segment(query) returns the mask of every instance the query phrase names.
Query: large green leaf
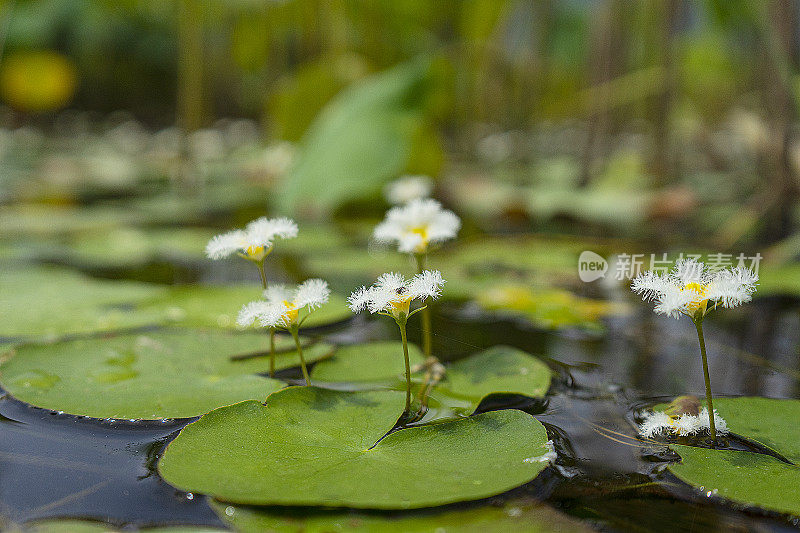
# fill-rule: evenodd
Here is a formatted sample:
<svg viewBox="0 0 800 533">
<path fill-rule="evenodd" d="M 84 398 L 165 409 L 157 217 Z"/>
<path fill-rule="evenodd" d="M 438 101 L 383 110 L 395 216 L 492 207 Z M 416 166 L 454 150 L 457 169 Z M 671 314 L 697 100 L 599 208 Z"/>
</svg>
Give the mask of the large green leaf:
<svg viewBox="0 0 800 533">
<path fill-rule="evenodd" d="M 284 211 L 295 212 L 299 209 L 311 211 L 329 211 L 344 201 L 357 199 L 379 193 L 383 184 L 404 171 L 411 155 L 413 137 L 423 124 L 420 106 L 429 67 L 429 61 L 414 61 L 377 75 L 341 92 L 323 110 L 310 127 L 303 140 L 298 160 L 284 183 L 283 193 L 277 196 Z"/>
<path fill-rule="evenodd" d="M 731 431 L 769 447 L 794 463 L 789 464 L 767 454 L 727 450 L 715 450 L 679 445 L 672 445 L 681 457 L 681 462 L 670 466 L 670 470 L 681 479 L 705 492 L 749 505 L 800 515 L 800 428 L 796 421 L 800 418 L 800 400 L 780 400 L 752 397 L 715 399 L 715 408 L 726 420 Z"/>
<path fill-rule="evenodd" d="M 257 533 L 265 531 L 280 533 L 286 532 L 325 533 L 336 531 L 348 531 L 382 533 L 402 532 L 407 533 L 434 533 L 441 530 L 450 533 L 481 533 L 487 531 L 520 532 L 585 532 L 591 530 L 577 521 L 542 503 L 522 499 L 510 501 L 501 506 L 489 505 L 466 509 L 426 510 L 421 512 L 410 512 L 401 514 L 355 511 L 263 508 L 238 506 L 212 500 L 211 505 L 221 518 L 238 531 L 245 533 Z"/>
<path fill-rule="evenodd" d="M 269 370 L 269 356 L 261 356 L 232 361 L 231 356 L 265 352 L 269 343 L 267 334 L 238 334 L 215 331 L 187 330 L 67 341 L 53 344 L 31 344 L 17 347 L 0 366 L 0 384 L 15 397 L 36 406 L 73 414 L 104 418 L 154 419 L 197 416 L 218 407 L 250 399 L 263 399 L 283 386 L 282 382 L 257 375 Z M 293 346 L 292 340 L 285 336 L 277 336 L 277 350 L 286 352 L 276 356 L 276 369 L 288 368 L 300 364 L 296 352 L 284 350 Z M 319 344 L 305 348 L 304 355 L 309 363 L 332 354 L 333 349 L 331 345 Z"/>
<path fill-rule="evenodd" d="M 435 386 L 430 394 L 429 407 L 446 407 L 458 414 L 465 415 L 472 413 L 486 396 L 495 393 L 521 394 L 533 397 L 543 397 L 548 390 L 552 373 L 545 363 L 529 354 L 507 346 L 496 346 L 448 365 L 444 379 Z M 377 388 L 391 387 L 400 390 L 405 390 L 405 368 L 402 347 L 400 342 L 383 342 L 342 347 L 334 357 L 315 366 L 311 377 L 316 381 L 355 383 L 363 390 L 365 383 L 370 382 Z M 414 383 L 412 392 L 417 396 L 424 382 L 424 372 L 417 372 L 412 376 Z M 410 345 L 409 356 L 412 365 L 421 363 L 424 358 L 416 346 Z"/>
<path fill-rule="evenodd" d="M 427 507 L 492 496 L 532 480 L 548 463 L 538 460 L 546 452 L 547 432 L 534 417 L 517 410 L 495 411 L 459 420 L 399 430 L 383 438 L 403 411 L 403 393 L 392 391 L 351 393 L 308 387 L 290 387 L 270 396 L 265 405 L 252 400 L 212 411 L 185 428 L 165 450 L 158 467 L 162 477 L 179 489 L 207 494 L 229 502 L 261 505 L 316 506 L 391 509 Z"/>
<path fill-rule="evenodd" d="M 157 323 L 157 315 L 135 311 L 135 304 L 163 295 L 166 289 L 158 286 L 135 282 L 95 280 L 65 269 L 53 268 L 29 268 L 16 270 L 4 270 L 0 280 L 0 337 L 39 336 L 52 336 L 135 327 Z"/>
<path fill-rule="evenodd" d="M 178 326 L 235 328 L 237 314 L 244 304 L 260 298 L 262 291 L 260 285 L 244 285 L 242 286 L 177 286 L 168 288 L 162 295 L 140 306 L 139 311 L 147 315 L 156 315 L 159 323 Z M 352 317 L 352 312 L 348 309 L 344 296 L 334 293 L 326 304 L 314 311 L 304 323 L 302 327 L 311 327 L 325 325 L 343 321 Z"/>
</svg>

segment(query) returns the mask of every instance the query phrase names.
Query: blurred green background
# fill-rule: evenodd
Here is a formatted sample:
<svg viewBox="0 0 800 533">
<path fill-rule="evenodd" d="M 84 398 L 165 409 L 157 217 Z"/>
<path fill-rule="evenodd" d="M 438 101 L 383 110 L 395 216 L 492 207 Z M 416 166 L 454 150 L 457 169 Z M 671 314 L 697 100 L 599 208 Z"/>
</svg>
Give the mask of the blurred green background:
<svg viewBox="0 0 800 533">
<path fill-rule="evenodd" d="M 467 231 L 537 231 L 647 240 L 665 250 L 684 245 L 719 251 L 762 253 L 774 264 L 787 264 L 800 252 L 800 235 L 795 235 L 800 147 L 796 125 L 800 87 L 800 4 L 790 1 L 578 0 L 465 0 L 461 1 L 279 0 L 3 0 L 0 4 L 0 219 L 26 234 L 33 230 L 20 222 L 37 204 L 105 207 L 126 198 L 126 212 L 107 213 L 110 218 L 130 217 L 147 224 L 198 222 L 235 223 L 264 210 L 302 218 L 379 217 L 386 205 L 374 202 L 387 182 L 403 174 L 428 174 L 437 180 L 436 196 L 470 220 Z"/>
</svg>

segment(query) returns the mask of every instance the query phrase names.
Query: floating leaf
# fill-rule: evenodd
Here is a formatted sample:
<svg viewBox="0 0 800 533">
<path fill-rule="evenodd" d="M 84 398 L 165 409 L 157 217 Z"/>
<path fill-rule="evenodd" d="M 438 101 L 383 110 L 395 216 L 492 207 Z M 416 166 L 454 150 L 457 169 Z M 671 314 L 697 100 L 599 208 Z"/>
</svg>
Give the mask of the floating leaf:
<svg viewBox="0 0 800 533">
<path fill-rule="evenodd" d="M 603 330 L 601 318 L 622 312 L 624 306 L 609 302 L 579 297 L 568 291 L 560 289 L 535 290 L 526 285 L 506 285 L 497 286 L 478 293 L 477 301 L 484 309 L 522 316 L 529 319 L 536 326 L 547 329 L 576 328 L 593 331 Z"/>
<path fill-rule="evenodd" d="M 682 480 L 701 489 L 705 493 L 712 494 L 749 505 L 753 505 L 800 516 L 800 428 L 796 422 L 800 416 L 800 401 L 749 397 L 745 398 L 715 398 L 715 408 L 726 420 L 731 431 L 769 447 L 795 464 L 789 464 L 767 454 L 727 450 L 715 450 L 679 445 L 671 445 L 681 457 L 681 462 L 670 466 L 670 470 Z"/>
<path fill-rule="evenodd" d="M 449 407 L 458 414 L 465 415 L 472 413 L 486 396 L 495 393 L 521 394 L 533 397 L 543 397 L 548 390 L 551 378 L 551 370 L 542 361 L 522 351 L 506 346 L 496 346 L 448 365 L 444 379 L 435 385 L 430 395 L 435 404 Z M 390 387 L 405 391 L 405 367 L 401 342 L 382 342 L 342 347 L 333 358 L 315 366 L 311 377 L 316 381 L 361 383 L 372 382 L 378 387 Z M 409 350 L 411 365 L 422 363 L 424 358 L 416 346 L 410 345 Z M 417 372 L 412 376 L 414 385 L 411 392 L 417 396 L 424 380 L 424 372 Z"/>
<path fill-rule="evenodd" d="M 260 285 L 246 285 L 244 286 L 177 286 L 168 288 L 163 295 L 142 305 L 139 310 L 148 315 L 155 315 L 159 317 L 158 322 L 179 326 L 235 328 L 237 314 L 245 303 L 258 299 L 262 292 Z M 303 324 L 304 328 L 326 325 L 347 320 L 353 316 L 347 307 L 345 298 L 335 293 L 330 296 L 329 302 L 313 312 Z"/>
<path fill-rule="evenodd" d="M 0 280 L 0 337 L 51 336 L 137 327 L 158 322 L 157 315 L 139 312 L 133 308 L 136 304 L 163 294 L 164 288 L 144 283 L 121 281 L 95 280 L 65 269 L 53 268 L 29 268 L 16 270 L 4 270 Z"/>
<path fill-rule="evenodd" d="M 393 391 L 351 393 L 310 387 L 291 387 L 270 396 L 265 405 L 253 400 L 214 410 L 186 427 L 165 450 L 158 467 L 163 479 L 183 490 L 202 493 L 235 503 L 296 506 L 300 505 L 386 509 L 419 508 L 482 498 L 497 494 L 532 480 L 548 464 L 538 459 L 546 452 L 547 433 L 538 420 L 518 410 L 497 411 L 448 422 L 403 429 L 383 437 L 402 412 L 404 394 Z"/>
<path fill-rule="evenodd" d="M 189 330 L 66 341 L 53 344 L 31 344 L 17 347 L 0 366 L 0 385 L 18 399 L 36 406 L 72 414 L 103 418 L 153 419 L 197 416 L 218 407 L 249 399 L 262 399 L 283 386 L 282 382 L 257 375 L 268 371 L 270 359 L 267 355 L 232 361 L 230 356 L 266 352 L 269 342 L 267 334 L 238 334 L 209 331 Z M 332 354 L 331 345 L 319 344 L 305 348 L 304 353 L 307 362 L 318 360 Z M 276 355 L 276 369 L 298 366 L 299 360 L 294 350 Z M 293 341 L 285 336 L 277 336 L 277 350 L 284 351 L 293 346 Z"/>
<path fill-rule="evenodd" d="M 157 260 L 184 260 L 191 259 L 198 260 L 203 258 L 205 245 L 215 232 L 211 230 L 194 228 L 140 229 L 127 227 L 99 233 L 82 234 L 70 241 L 67 250 L 52 252 L 48 255 L 58 258 L 62 257 L 72 263 L 91 268 L 102 267 L 122 267 L 141 264 Z"/>
<path fill-rule="evenodd" d="M 381 533 L 404 532 L 404 533 L 445 531 L 451 533 L 485 531 L 522 532 L 530 533 L 559 531 L 564 533 L 573 532 L 587 532 L 591 530 L 577 521 L 542 503 L 522 499 L 510 501 L 501 506 L 489 505 L 468 509 L 428 510 L 414 513 L 390 514 L 377 512 L 326 510 L 260 508 L 237 506 L 212 500 L 211 505 L 221 518 L 237 530 L 244 533 L 275 532 L 296 532 L 317 533 L 337 531 L 347 531 Z"/>
</svg>

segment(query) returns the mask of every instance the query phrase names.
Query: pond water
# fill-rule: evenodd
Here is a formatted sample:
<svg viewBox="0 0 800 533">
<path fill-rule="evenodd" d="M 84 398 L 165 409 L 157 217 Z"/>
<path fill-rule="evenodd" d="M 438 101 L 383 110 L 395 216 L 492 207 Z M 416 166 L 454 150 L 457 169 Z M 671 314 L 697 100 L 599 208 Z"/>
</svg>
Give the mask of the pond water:
<svg viewBox="0 0 800 533">
<path fill-rule="evenodd" d="M 544 402 L 513 396 L 493 396 L 483 402 L 478 412 L 510 407 L 525 410 L 544 423 L 559 452 L 559 461 L 530 484 L 482 502 L 452 506 L 456 508 L 495 504 L 509 498 L 540 499 L 569 515 L 606 530 L 632 531 L 721 530 L 766 531 L 796 530 L 798 524 L 790 518 L 753 509 L 737 509 L 688 486 L 664 470 L 665 464 L 677 458 L 663 446 L 647 445 L 636 439 L 633 414 L 640 408 L 683 393 L 702 393 L 702 375 L 690 326 L 683 322 L 652 318 L 645 311 L 609 321 L 606 333 L 590 334 L 577 331 L 540 331 L 521 321 L 476 314 L 470 307 L 442 304 L 435 315 L 435 351 L 448 361 L 496 344 L 513 345 L 534 354 L 542 354 L 559 376 Z M 119 526 L 142 527 L 172 524 L 225 527 L 203 496 L 177 491 L 158 477 L 155 465 L 162 449 L 190 419 L 149 422 L 99 420 L 56 413 L 28 406 L 6 395 L 0 398 L 0 511 L 13 525 L 46 518 L 82 518 L 98 520 Z M 708 321 L 707 332 L 717 396 L 753 394 L 775 397 L 794 397 L 800 390 L 796 354 L 790 351 L 797 343 L 799 316 L 791 301 L 776 298 L 756 301 L 747 313 L 735 314 L 726 322 Z M 395 331 L 383 322 L 360 319 L 316 332 L 337 344 L 392 338 Z M 289 370 L 282 378 L 299 378 L 299 372 Z M 412 342 L 420 332 L 410 326 Z"/>
</svg>

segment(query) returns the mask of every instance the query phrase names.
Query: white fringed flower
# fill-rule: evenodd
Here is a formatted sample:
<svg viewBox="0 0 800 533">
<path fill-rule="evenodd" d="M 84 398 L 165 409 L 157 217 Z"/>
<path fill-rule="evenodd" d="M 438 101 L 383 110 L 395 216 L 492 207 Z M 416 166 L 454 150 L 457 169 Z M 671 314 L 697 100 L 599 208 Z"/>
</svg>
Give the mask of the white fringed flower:
<svg viewBox="0 0 800 533">
<path fill-rule="evenodd" d="M 430 271 L 426 270 L 409 280 L 405 280 L 403 276 L 397 273 L 387 273 L 380 276 L 374 285 L 368 288 L 362 287 L 352 293 L 348 300 L 350 309 L 356 313 L 366 309 L 371 313 L 378 313 L 389 314 L 397 318 L 402 314 L 409 315 L 409 309 L 411 301 L 416 299 L 422 301 L 428 298 L 438 298 L 441 293 L 441 287 L 445 282 L 439 271 Z"/>
<path fill-rule="evenodd" d="M 450 211 L 443 209 L 440 203 L 431 199 L 416 199 L 401 207 L 394 207 L 388 211 L 384 220 L 374 230 L 373 236 L 378 242 L 387 243 L 396 243 L 400 252 L 420 254 L 427 252 L 431 245 L 440 243 L 454 238 L 461 226 L 460 218 Z"/>
<path fill-rule="evenodd" d="M 631 288 L 645 300 L 656 301 L 655 312 L 678 318 L 682 314 L 694 318 L 703 316 L 718 306 L 731 308 L 751 300 L 759 277 L 750 270 L 743 267 L 739 267 L 712 272 L 707 269 L 703 263 L 690 259 L 678 261 L 671 272 L 661 275 L 648 271 L 634 278 Z M 708 302 L 714 303 L 710 308 Z"/>
<path fill-rule="evenodd" d="M 293 289 L 280 285 L 273 285 L 264 291 L 264 300 L 251 302 L 242 307 L 237 319 L 237 324 L 241 327 L 247 327 L 256 324 L 263 327 L 291 329 L 300 326 L 302 322 L 299 318 L 299 313 L 304 307 L 308 314 L 328 301 L 330 294 L 330 290 L 326 281 L 319 279 L 309 279 Z"/>
<path fill-rule="evenodd" d="M 433 189 L 433 182 L 428 176 L 420 175 L 404 176 L 390 183 L 385 187 L 384 192 L 385 196 L 390 203 L 397 205 L 403 205 L 413 200 L 426 198 L 429 197 Z"/>
<path fill-rule="evenodd" d="M 643 420 L 638 427 L 639 434 L 644 437 L 650 438 L 662 435 L 688 436 L 710 431 L 709 411 L 704 407 L 698 415 L 684 414 L 674 417 L 660 411 L 646 413 Z M 729 432 L 726 421 L 714 410 L 715 429 L 718 434 L 725 434 Z"/>
<path fill-rule="evenodd" d="M 244 230 L 238 229 L 213 237 L 206 246 L 206 255 L 210 258 L 216 260 L 237 254 L 244 258 L 255 261 L 262 261 L 272 250 L 273 244 L 276 238 L 287 239 L 297 237 L 298 228 L 295 222 L 285 217 L 270 219 L 265 216 L 249 223 Z"/>
<path fill-rule="evenodd" d="M 718 414 L 716 409 L 714 409 L 714 419 L 716 432 L 719 434 L 726 434 L 730 432 L 727 426 L 727 422 Z M 706 430 L 710 430 L 710 426 L 709 413 L 707 407 L 703 407 L 698 416 L 700 424 L 700 428 Z"/>
<path fill-rule="evenodd" d="M 673 419 L 668 415 L 660 410 L 655 412 L 647 413 L 638 427 L 639 434 L 644 437 L 651 438 L 663 434 L 667 434 L 671 432 L 674 424 Z"/>
</svg>

